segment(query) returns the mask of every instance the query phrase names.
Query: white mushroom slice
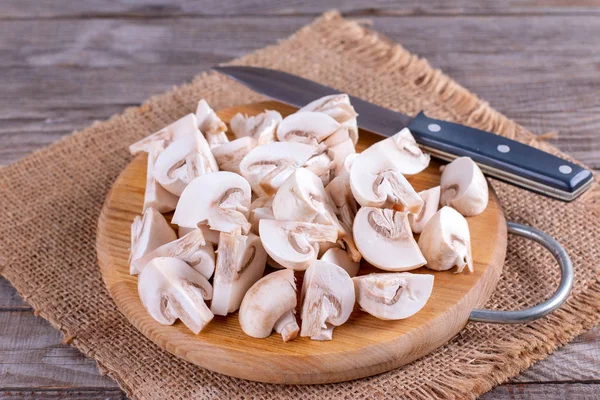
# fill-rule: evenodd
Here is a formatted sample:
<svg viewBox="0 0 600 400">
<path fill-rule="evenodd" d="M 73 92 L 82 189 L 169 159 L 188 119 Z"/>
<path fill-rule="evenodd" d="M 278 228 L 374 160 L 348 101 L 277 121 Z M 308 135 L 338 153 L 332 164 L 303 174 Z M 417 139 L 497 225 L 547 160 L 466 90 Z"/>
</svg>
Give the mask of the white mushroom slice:
<svg viewBox="0 0 600 400">
<path fill-rule="evenodd" d="M 266 263 L 267 255 L 262 245 L 259 237 L 251 233 L 247 236 L 235 234 L 221 233 L 217 255 L 217 260 L 213 284 L 213 297 L 210 310 L 216 315 L 225 315 L 238 309 L 244 296 L 250 287 L 263 276 Z"/>
<path fill-rule="evenodd" d="M 356 215 L 353 227 L 354 239 L 359 250 L 363 257 L 374 266 L 387 271 L 407 271 L 415 269 L 424 265 L 426 260 L 414 239 L 406 213 L 392 210 L 369 207 L 362 207 Z"/>
<path fill-rule="evenodd" d="M 251 203 L 250 208 L 250 214 L 249 221 L 252 225 L 252 232 L 258 235 L 259 231 L 259 224 L 260 220 L 265 219 L 275 219 L 272 208 L 273 197 L 261 197 L 256 199 Z"/>
<path fill-rule="evenodd" d="M 233 172 L 239 174 L 240 174 L 240 162 L 257 144 L 255 139 L 251 137 L 244 137 L 221 145 L 212 149 L 213 154 L 216 160 L 220 170 Z"/>
<path fill-rule="evenodd" d="M 424 205 L 419 214 L 410 214 L 408 216 L 412 231 L 417 234 L 422 232 L 424 227 L 430 219 L 437 212 L 440 199 L 440 185 L 424 191 L 418 192 L 419 196 L 423 199 Z"/>
<path fill-rule="evenodd" d="M 284 342 L 288 341 L 297 337 L 299 329 L 295 316 L 295 308 L 297 304 L 296 286 L 293 270 L 286 269 L 268 274 L 259 280 L 248 290 L 240 306 L 239 317 L 240 326 L 247 335 L 256 338 L 265 338 L 271 335 L 273 330 L 281 334 Z"/>
<path fill-rule="evenodd" d="M 206 137 L 206 139 L 211 148 L 217 147 L 229 141 L 226 134 L 227 128 L 226 124 L 220 119 L 204 99 L 201 99 L 198 104 L 195 116 L 196 115 L 199 129 Z"/>
<path fill-rule="evenodd" d="M 219 240 L 220 233 L 219 231 L 210 229 L 206 223 L 201 223 L 195 228 L 189 228 L 180 226 L 178 229 L 177 236 L 180 238 L 193 231 L 196 229 L 200 229 L 206 242 L 207 242 L 214 246 L 218 244 Z"/>
<path fill-rule="evenodd" d="M 177 239 L 176 234 L 164 217 L 164 216 L 152 208 L 148 208 L 144 212 L 142 216 L 136 216 L 131 226 L 130 270 L 131 275 L 137 271 L 133 268 L 132 263 L 160 246 Z"/>
<path fill-rule="evenodd" d="M 488 202 L 488 187 L 486 179 L 478 166 L 468 157 L 462 157 L 454 160 L 444 168 L 441 176 L 441 205 L 453 207 L 464 216 L 474 216 L 483 212 L 487 206 Z"/>
<path fill-rule="evenodd" d="M 348 139 L 328 149 L 328 154 L 333 163 L 335 176 L 338 176 L 344 173 L 346 169 L 345 166 L 345 161 L 350 155 L 355 154 L 355 149 L 354 145 L 351 140 Z"/>
<path fill-rule="evenodd" d="M 471 247 L 469 226 L 466 220 L 461 214 L 451 207 L 445 206 L 440 209 L 429 221 L 425 226 L 419 238 L 418 244 L 427 262 L 427 267 L 431 269 L 441 271 L 448 270 L 455 266 L 457 267 L 457 273 L 461 273 L 466 266 L 470 272 L 473 272 L 473 265 Z"/>
<path fill-rule="evenodd" d="M 154 175 L 156 159 L 161 151 L 164 149 L 164 141 L 156 141 L 150 143 L 148 146 L 148 157 L 146 179 L 146 184 L 144 198 L 144 204 L 143 209 L 153 208 L 162 213 L 173 211 L 176 207 L 179 198 L 165 189 L 159 184 Z"/>
<path fill-rule="evenodd" d="M 266 110 L 266 111 L 255 116 L 249 116 L 238 113 L 231 119 L 230 124 L 231 129 L 237 138 L 249 136 L 257 140 L 259 146 L 265 144 L 275 141 L 276 135 L 276 130 L 279 124 L 282 120 L 282 116 L 279 112 L 271 110 Z"/>
<path fill-rule="evenodd" d="M 349 176 L 346 172 L 337 176 L 329 183 L 325 189 L 333 201 L 336 207 L 336 213 L 340 222 L 346 227 L 351 229 L 358 207 L 351 190 Z"/>
<path fill-rule="evenodd" d="M 198 334 L 213 318 L 213 314 L 205 303 L 205 300 L 210 300 L 212 296 L 212 288 L 206 278 L 184 262 L 175 258 L 162 257 L 151 260 L 139 275 L 138 284 L 138 292 L 142 303 L 152 318 L 164 325 L 171 325 L 179 318 L 194 334 Z"/>
<path fill-rule="evenodd" d="M 331 178 L 331 172 L 334 167 L 333 161 L 327 153 L 323 152 L 312 157 L 304 164 L 304 168 L 305 168 L 311 171 L 316 175 L 317 175 L 324 185 L 328 184 Z"/>
<path fill-rule="evenodd" d="M 403 272 L 405 273 L 380 273 L 365 275 L 353 278 L 357 302 L 364 311 L 382 320 L 397 320 L 407 318 L 415 314 L 423 308 L 431 295 L 433 288 L 434 276 L 429 274 L 415 274 Z"/>
<path fill-rule="evenodd" d="M 330 148 L 340 144 L 346 141 L 350 141 L 350 142 L 354 148 L 354 144 L 353 144 L 347 129 L 342 127 L 336 131 L 328 137 L 322 142 L 326 147 Z"/>
<path fill-rule="evenodd" d="M 148 152 L 150 143 L 162 141 L 164 147 L 166 147 L 176 140 L 189 136 L 196 136 L 199 132 L 195 115 L 190 113 L 158 131 L 129 146 L 129 150 L 132 155 L 136 155 L 142 152 Z"/>
<path fill-rule="evenodd" d="M 329 262 L 316 260 L 308 268 L 304 276 L 302 291 L 301 329 L 300 336 L 304 337 L 308 336 L 315 340 L 331 340 L 333 329 L 347 321 L 354 308 L 355 298 L 354 285 L 351 278 L 343 268 Z"/>
<path fill-rule="evenodd" d="M 416 192 L 400 171 L 399 160 L 387 157 L 385 152 L 379 151 L 372 146 L 359 154 L 352 163 L 350 171 L 350 181 L 352 193 L 361 206 L 395 208 L 416 214 L 420 212 L 424 202 Z"/>
<path fill-rule="evenodd" d="M 306 270 L 311 263 L 316 260 L 319 252 L 319 242 L 328 242 L 335 243 L 337 239 L 338 229 L 334 226 L 292 221 L 285 221 L 262 219 L 259 224 L 259 231 L 261 240 L 266 251 L 275 261 L 285 267 L 299 271 Z"/>
<path fill-rule="evenodd" d="M 333 118 L 348 130 L 353 143 L 356 144 L 358 140 L 357 115 L 358 115 L 352 106 L 348 94 L 335 94 L 333 95 L 325 96 L 313 101 L 300 109 L 298 112 L 313 111 L 322 112 L 327 114 Z"/>
<path fill-rule="evenodd" d="M 340 124 L 335 120 L 326 114 L 318 112 L 304 112 L 292 114 L 284 118 L 277 128 L 277 137 L 279 141 L 286 142 L 299 142 L 315 146 L 335 132 L 340 128 Z"/>
<path fill-rule="evenodd" d="M 218 167 L 205 139 L 197 129 L 197 135 L 186 136 L 174 141 L 159 154 L 155 163 L 155 176 L 159 183 L 167 190 L 175 195 L 180 196 L 185 187 L 196 177 L 212 172 L 218 171 Z"/>
<path fill-rule="evenodd" d="M 430 160 L 430 156 L 422 152 L 408 128 L 404 128 L 393 136 L 386 139 L 375 144 L 371 147 L 374 151 L 385 154 L 389 158 L 395 161 L 396 169 L 404 175 L 414 175 L 424 170 L 429 164 Z"/>
<path fill-rule="evenodd" d="M 279 142 L 274 142 L 268 144 L 256 147 L 245 156 L 240 164 L 241 173 L 249 182 L 257 196 L 263 197 L 264 196 L 268 197 L 274 195 L 280 186 L 293 172 L 297 168 L 303 165 L 314 153 L 315 147 L 301 143 Z"/>
<path fill-rule="evenodd" d="M 225 170 L 201 176 L 190 183 L 182 193 L 173 217 L 172 223 L 185 227 L 192 228 L 196 227 L 201 223 L 207 222 L 210 229 L 231 233 L 241 230 L 244 234 L 248 232 L 251 224 L 247 221 L 248 209 L 250 205 L 251 190 L 247 181 L 239 175 Z"/>
<path fill-rule="evenodd" d="M 339 266 L 345 270 L 349 274 L 350 278 L 356 276 L 358 272 L 360 267 L 360 263 L 352 260 L 352 259 L 348 252 L 338 247 L 332 247 L 323 254 L 320 259 L 322 261 L 326 261 Z"/>
<path fill-rule="evenodd" d="M 131 267 L 136 273 L 140 273 L 151 260 L 161 257 L 177 258 L 185 262 L 206 278 L 210 280 L 215 268 L 215 253 L 212 244 L 206 242 L 201 230 L 197 228 L 186 235 L 178 239 L 160 246 L 151 252 L 131 263 Z"/>
</svg>

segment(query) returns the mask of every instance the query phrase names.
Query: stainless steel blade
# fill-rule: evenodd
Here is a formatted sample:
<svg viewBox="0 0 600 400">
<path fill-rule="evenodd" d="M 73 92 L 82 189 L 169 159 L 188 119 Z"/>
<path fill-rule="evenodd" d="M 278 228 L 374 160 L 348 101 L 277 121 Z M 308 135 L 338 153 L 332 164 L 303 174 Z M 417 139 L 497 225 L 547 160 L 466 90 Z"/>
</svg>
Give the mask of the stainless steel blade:
<svg viewBox="0 0 600 400">
<path fill-rule="evenodd" d="M 263 68 L 239 66 L 221 66 L 212 68 L 240 82 L 251 89 L 268 97 L 293 106 L 301 107 L 318 98 L 328 95 L 343 93 L 332 88 L 300 77 L 276 70 Z M 392 136 L 404 127 L 411 121 L 412 117 L 376 105 L 350 95 L 350 100 L 354 108 L 359 115 L 357 120 L 360 128 L 385 136 Z"/>
</svg>

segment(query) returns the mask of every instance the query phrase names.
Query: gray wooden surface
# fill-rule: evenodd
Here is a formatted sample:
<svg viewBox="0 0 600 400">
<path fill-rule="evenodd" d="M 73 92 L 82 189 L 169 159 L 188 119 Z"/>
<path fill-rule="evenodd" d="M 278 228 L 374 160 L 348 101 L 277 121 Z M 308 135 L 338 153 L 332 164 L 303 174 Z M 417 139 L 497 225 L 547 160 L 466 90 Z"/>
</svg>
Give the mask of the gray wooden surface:
<svg viewBox="0 0 600 400">
<path fill-rule="evenodd" d="M 435 0 L 423 5 L 421 0 L 395 1 L 372 0 L 367 3 L 354 0 L 305 3 L 292 0 L 270 2 L 263 0 L 242 1 L 90 0 L 67 0 L 59 2 L 24 0 L 5 0 L 0 3 L 0 165 L 13 162 L 67 134 L 109 116 L 190 79 L 201 70 L 284 38 L 328 8 L 338 8 L 348 17 L 372 19 L 374 28 L 423 56 L 503 112 L 536 133 L 559 132 L 555 144 L 597 170 L 600 165 L 600 0 L 557 0 L 542 2 L 533 0 L 497 1 Z M 94 363 L 69 346 L 61 344 L 61 334 L 32 312 L 5 280 L 0 279 L 0 399 L 118 399 L 125 398 L 112 380 L 99 374 Z M 487 399 L 600 399 L 600 327 L 583 335 L 515 379 L 483 396 Z"/>
</svg>

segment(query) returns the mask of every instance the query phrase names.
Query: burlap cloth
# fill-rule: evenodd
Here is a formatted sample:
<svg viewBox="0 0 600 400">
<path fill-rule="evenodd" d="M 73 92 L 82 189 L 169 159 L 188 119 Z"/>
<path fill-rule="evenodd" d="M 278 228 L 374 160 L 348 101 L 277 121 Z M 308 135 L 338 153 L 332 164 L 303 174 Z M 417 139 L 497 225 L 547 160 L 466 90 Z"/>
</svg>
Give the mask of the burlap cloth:
<svg viewBox="0 0 600 400">
<path fill-rule="evenodd" d="M 131 108 L 105 122 L 100 122 L 14 164 L 0 170 L 0 263 L 3 273 L 37 312 L 65 334 L 65 340 L 96 360 L 101 370 L 115 379 L 130 397 L 144 399 L 229 398 L 281 399 L 338 398 L 365 399 L 376 398 L 468 398 L 476 396 L 507 380 L 598 322 L 600 311 L 599 261 L 600 257 L 600 191 L 598 183 L 578 200 L 568 205 L 492 180 L 508 218 L 549 232 L 567 248 L 576 270 L 573 294 L 564 306 L 550 316 L 530 324 L 506 326 L 471 323 L 447 345 L 408 366 L 370 378 L 345 383 L 314 386 L 276 386 L 235 379 L 204 370 L 170 355 L 145 338 L 119 313 L 104 286 L 96 260 L 95 233 L 98 216 L 111 184 L 130 160 L 127 145 L 193 110 L 199 98 L 205 98 L 216 108 L 260 100 L 259 96 L 215 73 L 199 75 L 192 83 L 151 99 L 138 108 Z M 540 147 L 555 154 L 565 156 L 502 115 L 429 64 L 372 31 L 331 11 L 288 39 L 237 60 L 233 63 L 277 68 L 313 79 L 392 109 L 411 114 L 423 109 L 431 116 L 481 128 Z M 516 309 L 537 303 L 547 297 L 558 285 L 558 269 L 548 252 L 528 241 L 511 237 L 503 276 L 487 308 Z"/>
</svg>

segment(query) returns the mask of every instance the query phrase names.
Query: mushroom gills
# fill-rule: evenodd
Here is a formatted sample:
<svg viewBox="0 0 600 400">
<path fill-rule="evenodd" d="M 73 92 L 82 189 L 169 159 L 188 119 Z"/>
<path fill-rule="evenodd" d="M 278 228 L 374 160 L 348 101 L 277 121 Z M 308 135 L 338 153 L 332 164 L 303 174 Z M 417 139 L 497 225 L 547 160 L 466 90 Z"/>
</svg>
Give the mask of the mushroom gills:
<svg viewBox="0 0 600 400">
<path fill-rule="evenodd" d="M 217 253 L 217 260 L 213 285 L 213 299 L 211 305 L 211 311 L 216 315 L 225 315 L 238 309 L 244 296 L 250 287 L 263 276 L 267 255 L 260 241 L 259 237 L 251 233 L 247 236 L 235 234 L 221 233 Z"/>
<path fill-rule="evenodd" d="M 396 320 L 410 317 L 422 309 L 430 297 L 433 289 L 434 276 L 429 274 L 415 274 L 403 272 L 405 273 L 378 273 L 360 276 L 353 278 L 356 292 L 357 301 L 362 310 L 382 320 Z"/>
<path fill-rule="evenodd" d="M 279 124 L 282 120 L 282 116 L 279 112 L 272 110 L 267 110 L 255 116 L 249 116 L 238 113 L 231 119 L 230 124 L 231 129 L 237 138 L 246 137 L 252 137 L 261 145 L 273 142 L 276 140 L 276 130 Z"/>
<path fill-rule="evenodd" d="M 256 338 L 267 338 L 274 330 L 281 334 L 284 342 L 293 339 L 298 336 L 299 328 L 295 316 L 295 309 L 297 302 L 296 286 L 294 272 L 288 269 L 284 269 L 266 275 L 256 282 L 246 293 L 241 304 L 239 312 L 239 324 L 246 335 Z"/>
<path fill-rule="evenodd" d="M 176 258 L 158 257 L 149 262 L 140 274 L 138 281 L 138 292 L 142 303 L 152 318 L 164 325 L 172 325 L 178 317 L 194 334 L 198 334 L 213 318 L 213 314 L 204 302 L 212 298 L 212 289 L 207 279 L 184 262 Z"/>
</svg>

